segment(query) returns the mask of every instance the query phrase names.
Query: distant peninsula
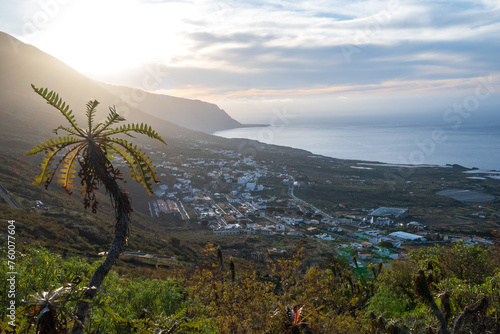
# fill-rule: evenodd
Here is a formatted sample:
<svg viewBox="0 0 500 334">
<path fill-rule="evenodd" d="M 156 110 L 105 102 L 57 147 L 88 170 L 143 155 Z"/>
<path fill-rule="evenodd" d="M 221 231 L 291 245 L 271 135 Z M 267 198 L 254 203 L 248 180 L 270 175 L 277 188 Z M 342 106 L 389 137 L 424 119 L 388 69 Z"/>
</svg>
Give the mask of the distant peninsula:
<svg viewBox="0 0 500 334">
<path fill-rule="evenodd" d="M 256 127 L 269 126 L 266 124 L 243 124 L 234 119 L 215 104 L 198 100 L 194 100 L 176 97 L 167 95 L 157 94 L 141 91 L 142 98 L 138 101 L 136 107 L 142 111 L 151 115 L 171 122 L 185 128 L 210 134 L 219 131 L 237 128 Z M 102 87 L 116 96 L 132 96 L 137 89 L 127 87 L 105 84 L 101 84 Z"/>
</svg>

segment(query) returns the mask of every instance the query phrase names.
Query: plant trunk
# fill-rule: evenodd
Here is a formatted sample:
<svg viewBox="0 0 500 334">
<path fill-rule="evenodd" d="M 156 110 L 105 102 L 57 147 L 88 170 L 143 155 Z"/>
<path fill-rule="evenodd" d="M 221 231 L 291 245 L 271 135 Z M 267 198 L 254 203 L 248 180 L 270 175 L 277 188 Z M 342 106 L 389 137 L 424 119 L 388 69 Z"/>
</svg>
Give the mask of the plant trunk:
<svg viewBox="0 0 500 334">
<path fill-rule="evenodd" d="M 445 317 L 441 311 L 438 307 L 432 295 L 427 282 L 427 278 L 424 271 L 420 270 L 415 280 L 415 291 L 430 307 L 435 316 L 437 317 L 440 323 L 440 329 L 439 333 L 444 334 L 450 334 L 447 325 L 447 321 Z"/>
<path fill-rule="evenodd" d="M 118 185 L 116 176 L 110 163 L 103 151 L 96 146 L 92 145 L 89 149 L 88 156 L 96 178 L 103 184 L 106 190 L 110 195 L 114 203 L 116 223 L 115 226 L 115 236 L 104 262 L 98 267 L 93 275 L 89 284 L 89 288 L 84 294 L 82 300 L 78 304 L 76 316 L 83 325 L 87 316 L 89 308 L 89 304 L 86 300 L 91 301 L 103 283 L 104 279 L 118 259 L 123 249 L 127 242 L 130 218 L 130 214 L 132 211 L 129 195 Z M 71 334 L 82 334 L 84 329 L 76 321 Z"/>
<path fill-rule="evenodd" d="M 480 311 L 484 309 L 488 306 L 488 300 L 484 297 L 474 306 L 469 306 L 465 308 L 465 309 L 456 320 L 453 327 L 453 334 L 454 334 L 458 333 L 465 320 L 466 316 L 473 314 Z"/>
</svg>

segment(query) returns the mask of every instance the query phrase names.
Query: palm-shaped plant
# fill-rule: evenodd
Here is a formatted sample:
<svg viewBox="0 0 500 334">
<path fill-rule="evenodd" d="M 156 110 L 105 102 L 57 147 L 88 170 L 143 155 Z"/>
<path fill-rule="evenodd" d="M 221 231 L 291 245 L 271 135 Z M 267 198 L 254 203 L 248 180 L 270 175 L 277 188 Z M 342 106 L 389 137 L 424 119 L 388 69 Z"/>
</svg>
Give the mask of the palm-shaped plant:
<svg viewBox="0 0 500 334">
<path fill-rule="evenodd" d="M 83 188 L 85 208 L 92 207 L 92 211 L 96 212 L 98 205 L 95 193 L 99 185 L 103 185 L 107 193 L 112 197 L 115 213 L 115 237 L 105 260 L 97 269 L 90 282 L 91 289 L 86 291 L 84 299 L 89 300 L 93 298 L 105 277 L 115 263 L 126 244 L 129 227 L 130 215 L 132 211 L 130 197 L 116 181 L 122 179 L 120 172 L 111 165 L 112 153 L 121 156 L 128 165 L 131 177 L 144 185 L 151 196 L 151 180 L 158 182 L 154 172 L 155 167 L 150 159 L 136 146 L 125 140 L 114 136 L 120 134 L 131 136 L 132 133 L 144 134 L 165 144 L 164 140 L 149 126 L 142 124 L 115 125 L 125 119 L 116 112 L 115 107 L 111 108 L 106 120 L 94 125 L 94 120 L 99 101 L 89 101 L 86 106 L 86 114 L 88 122 L 87 129 L 80 128 L 77 123 L 68 105 L 54 92 L 33 86 L 34 91 L 44 98 L 46 102 L 57 109 L 68 120 L 69 126 L 60 126 L 53 130 L 56 134 L 60 131 L 66 132 L 66 136 L 61 136 L 56 139 L 50 139 L 33 148 L 28 154 L 33 154 L 45 152 L 46 156 L 42 160 L 41 165 L 42 171 L 35 179 L 34 184 L 45 183 L 46 188 L 55 178 L 70 195 L 74 185 L 74 181 L 77 175 L 80 177 Z M 82 301 L 79 305 L 76 315 L 83 324 L 89 307 L 88 302 Z M 83 330 L 80 325 L 75 325 L 72 333 L 79 333 Z M 55 166 L 51 164 L 56 161 Z M 80 168 L 76 171 L 78 164 Z"/>
<path fill-rule="evenodd" d="M 23 302 L 30 304 L 23 310 L 33 312 L 33 316 L 31 316 L 27 324 L 27 333 L 32 323 L 35 323 L 35 333 L 40 334 L 52 334 L 67 333 L 67 316 L 74 318 L 74 316 L 65 308 L 65 304 L 74 298 L 75 292 L 78 292 L 75 285 L 69 284 L 65 287 L 61 287 L 54 290 L 50 287 L 49 291 L 38 293 L 31 295 L 32 300 L 25 301 Z M 77 323 L 80 321 L 73 319 Z"/>
</svg>

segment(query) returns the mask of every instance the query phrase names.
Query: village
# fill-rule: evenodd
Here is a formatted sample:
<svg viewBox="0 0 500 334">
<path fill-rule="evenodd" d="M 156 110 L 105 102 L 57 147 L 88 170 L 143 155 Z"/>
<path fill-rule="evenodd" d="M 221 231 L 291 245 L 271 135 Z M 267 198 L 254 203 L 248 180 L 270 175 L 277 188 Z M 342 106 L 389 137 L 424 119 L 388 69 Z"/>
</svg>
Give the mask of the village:
<svg viewBox="0 0 500 334">
<path fill-rule="evenodd" d="M 145 147 L 155 163 L 157 173 L 161 182 L 155 189 L 153 198 L 148 201 L 148 209 L 151 217 L 160 218 L 164 216 L 177 221 L 188 223 L 196 223 L 212 231 L 214 239 L 236 237 L 246 235 L 258 235 L 269 239 L 271 244 L 272 238 L 314 239 L 329 245 L 339 253 L 349 258 L 357 257 L 360 266 L 405 256 L 409 250 L 428 244 L 462 241 L 469 245 L 492 245 L 492 241 L 479 236 L 436 233 L 423 224 L 412 220 L 408 208 L 389 207 L 344 209 L 340 215 L 324 211 L 294 195 L 294 190 L 302 186 L 287 170 L 287 166 L 274 166 L 272 162 L 256 161 L 251 156 L 244 156 L 231 150 L 204 149 L 211 158 L 195 158 L 182 156 L 174 161 L 167 161 L 164 153 Z M 266 250 L 270 253 L 283 253 L 287 250 L 270 247 Z"/>
</svg>

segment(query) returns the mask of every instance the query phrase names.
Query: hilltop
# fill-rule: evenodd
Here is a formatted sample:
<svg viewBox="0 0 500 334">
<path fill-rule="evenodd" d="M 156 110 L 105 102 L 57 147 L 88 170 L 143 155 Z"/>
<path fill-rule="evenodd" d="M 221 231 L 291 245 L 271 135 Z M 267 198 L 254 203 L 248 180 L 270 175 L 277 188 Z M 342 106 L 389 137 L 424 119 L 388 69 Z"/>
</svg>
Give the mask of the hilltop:
<svg viewBox="0 0 500 334">
<path fill-rule="evenodd" d="M 3 76 L 0 80 L 0 99 L 2 103 L 2 117 L 7 113 L 11 113 L 13 108 L 17 109 L 27 107 L 33 111 L 38 109 L 32 102 L 30 85 L 34 84 L 38 87 L 46 87 L 57 92 L 75 106 L 92 98 L 96 99 L 106 106 L 114 105 L 123 112 L 134 114 L 137 119 L 149 119 L 141 113 L 145 112 L 151 115 L 188 129 L 210 133 L 221 130 L 246 126 L 230 117 L 226 112 L 214 104 L 196 100 L 192 100 L 165 95 L 149 93 L 142 89 L 131 88 L 111 85 L 89 79 L 57 59 L 30 45 L 25 44 L 9 35 L 0 31 L 0 72 Z M 161 71 L 150 70 L 145 74 L 144 81 L 147 88 L 156 88 L 163 79 Z"/>
</svg>

